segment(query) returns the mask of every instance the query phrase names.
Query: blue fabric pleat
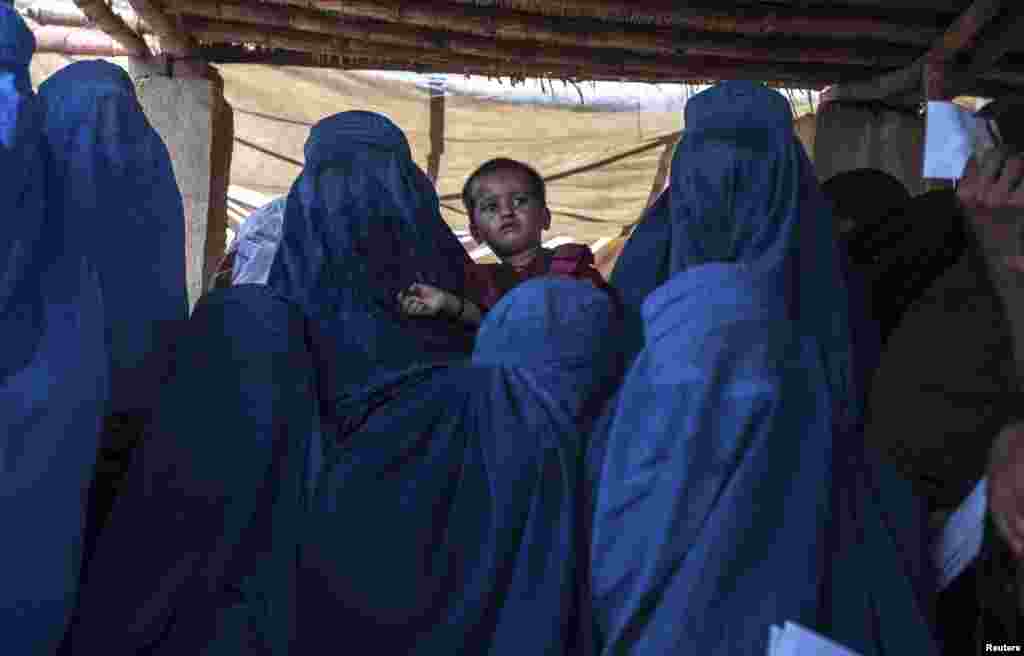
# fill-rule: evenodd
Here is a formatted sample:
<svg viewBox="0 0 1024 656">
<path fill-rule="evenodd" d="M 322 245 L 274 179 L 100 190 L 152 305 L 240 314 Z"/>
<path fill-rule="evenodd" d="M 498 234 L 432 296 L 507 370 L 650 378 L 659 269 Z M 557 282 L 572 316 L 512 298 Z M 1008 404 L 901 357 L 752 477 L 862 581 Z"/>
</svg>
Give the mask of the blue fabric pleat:
<svg viewBox="0 0 1024 656">
<path fill-rule="evenodd" d="M 353 644 L 371 645 L 382 653 L 566 654 L 579 648 L 578 593 L 582 547 L 577 529 L 583 440 L 591 420 L 620 379 L 616 343 L 620 334 L 618 314 L 609 296 L 586 283 L 559 279 L 532 280 L 511 291 L 486 317 L 470 364 L 427 367 L 399 373 L 364 394 L 378 402 L 358 404 L 371 410 L 345 432 L 325 436 L 323 461 L 301 549 L 297 611 L 301 653 L 313 653 L 333 636 L 343 635 Z"/>
<path fill-rule="evenodd" d="M 462 295 L 467 254 L 441 216 L 438 198 L 430 181 L 413 161 L 404 134 L 387 118 L 371 112 L 349 111 L 326 118 L 313 127 L 307 142 L 305 168 L 290 190 L 286 206 L 282 240 L 266 283 L 270 288 L 299 305 L 312 321 L 311 338 L 319 368 L 319 390 L 324 401 L 355 395 L 376 376 L 418 364 L 441 363 L 467 357 L 472 347 L 472 334 L 445 320 L 403 317 L 395 296 L 416 280 Z"/>
<path fill-rule="evenodd" d="M 80 561 L 84 519 L 84 503 L 95 460 L 100 428 L 108 396 L 108 363 L 104 337 L 104 301 L 95 269 L 86 260 L 62 218 L 47 213 L 46 167 L 40 108 L 30 85 L 28 66 L 36 45 L 31 32 L 9 4 L 0 5 L 0 198 L 5 219 L 0 235 L 0 523 L 0 639 L 4 653 L 32 656 L 53 654 L 63 636 L 73 605 Z"/>
<path fill-rule="evenodd" d="M 922 507 L 903 482 L 880 469 L 864 452 L 861 432 L 865 365 L 856 362 L 854 316 L 828 205 L 822 196 L 811 165 L 793 131 L 789 105 L 781 95 L 755 83 L 726 82 L 695 96 L 687 106 L 684 133 L 673 160 L 670 187 L 637 229 L 632 259 L 618 263 L 613 282 L 640 313 L 644 338 L 620 391 L 593 433 L 587 461 L 590 552 L 588 586 L 594 650 L 606 654 L 766 654 L 770 626 L 796 621 L 866 655 L 936 652 L 929 622 L 934 579 L 925 556 Z"/>
<path fill-rule="evenodd" d="M 185 223 L 182 201 L 165 144 L 149 123 L 137 99 L 132 81 L 119 66 L 99 60 L 75 62 L 55 73 L 40 85 L 39 95 L 45 111 L 44 130 L 50 149 L 50 209 L 64 219 L 71 237 L 98 268 L 105 301 L 107 341 L 112 362 L 110 414 L 150 411 L 171 368 L 174 340 L 188 314 L 185 269 Z"/>
<path fill-rule="evenodd" d="M 241 285 L 212 293 L 199 301 L 180 342 L 178 372 L 163 394 L 148 439 L 135 455 L 125 487 L 101 536 L 81 592 L 76 621 L 69 640 L 70 654 L 289 654 L 295 602 L 291 595 L 309 448 L 317 430 L 313 366 L 307 348 L 302 311 L 260 285 Z"/>
</svg>

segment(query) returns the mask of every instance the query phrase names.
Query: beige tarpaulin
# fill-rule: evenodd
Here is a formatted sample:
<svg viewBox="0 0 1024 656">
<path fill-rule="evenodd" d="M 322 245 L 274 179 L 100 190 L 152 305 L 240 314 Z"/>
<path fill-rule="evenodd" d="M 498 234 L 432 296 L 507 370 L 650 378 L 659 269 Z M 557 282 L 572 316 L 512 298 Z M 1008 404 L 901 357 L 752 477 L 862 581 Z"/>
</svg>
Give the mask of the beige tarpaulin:
<svg viewBox="0 0 1024 656">
<path fill-rule="evenodd" d="M 661 151 L 658 140 L 680 129 L 682 120 L 678 112 L 587 112 L 563 108 L 508 104 L 464 96 L 448 95 L 445 100 L 444 144 L 437 183 L 439 195 L 444 198 L 445 217 L 456 229 L 468 225 L 458 195 L 465 179 L 476 166 L 493 157 L 503 156 L 527 161 L 547 177 L 597 164 L 642 146 L 652 146 L 643 152 L 549 183 L 549 203 L 555 217 L 552 233 L 567 233 L 587 242 L 618 234 L 624 226 L 635 221 L 644 208 Z M 407 133 L 417 163 L 426 170 L 430 145 L 430 115 L 429 92 L 412 84 L 374 78 L 364 74 L 312 69 L 271 69 L 261 66 L 221 66 L 227 100 L 234 106 L 237 138 L 232 170 L 232 185 L 272 194 L 284 193 L 300 169 L 294 163 L 268 155 L 272 152 L 297 162 L 302 160 L 302 147 L 311 124 L 332 113 L 352 109 L 368 109 L 388 115 Z"/>
<path fill-rule="evenodd" d="M 550 180 L 548 198 L 554 223 L 547 239 L 565 239 L 611 247 L 624 228 L 636 221 L 646 206 L 665 145 L 681 127 L 682 117 L 679 111 L 598 111 L 583 106 L 514 104 L 449 92 L 444 99 L 444 138 L 437 183 L 446 220 L 458 231 L 468 227 L 459 196 L 463 182 L 476 165 L 499 155 L 527 161 Z M 426 87 L 360 72 L 253 65 L 218 65 L 224 80 L 224 94 L 234 110 L 235 148 L 232 159 L 230 196 L 236 219 L 243 218 L 249 209 L 287 192 L 302 167 L 304 142 L 313 123 L 333 113 L 355 109 L 378 111 L 392 118 L 407 134 L 416 161 L 425 171 L 431 146 L 430 91 Z M 46 54 L 35 57 L 31 72 L 36 83 L 72 60 L 64 56 Z"/>
</svg>

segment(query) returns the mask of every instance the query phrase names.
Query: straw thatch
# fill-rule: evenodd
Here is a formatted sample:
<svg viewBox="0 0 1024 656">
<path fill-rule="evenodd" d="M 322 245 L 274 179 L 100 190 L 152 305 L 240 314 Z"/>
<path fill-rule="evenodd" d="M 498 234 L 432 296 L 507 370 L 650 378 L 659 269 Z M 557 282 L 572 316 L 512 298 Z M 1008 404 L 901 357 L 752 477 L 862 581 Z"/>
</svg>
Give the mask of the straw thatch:
<svg viewBox="0 0 1024 656">
<path fill-rule="evenodd" d="M 925 72 L 962 92 L 1024 86 L 1024 5 L 1012 0 L 848 0 L 841 8 L 820 2 L 759 2 L 752 0 L 681 2 L 670 0 L 138 0 L 129 0 L 140 20 L 159 37 L 162 51 L 179 57 L 224 56 L 229 61 L 309 61 L 316 65 L 358 65 L 450 72 L 481 72 L 517 75 L 526 71 L 578 78 L 681 82 L 740 77 L 775 81 L 818 89 L 828 84 L 873 81 L 867 87 L 853 85 L 856 97 L 922 94 Z M 99 21 L 92 14 L 107 8 L 103 0 L 79 0 L 96 25 L 124 44 L 124 22 Z"/>
</svg>

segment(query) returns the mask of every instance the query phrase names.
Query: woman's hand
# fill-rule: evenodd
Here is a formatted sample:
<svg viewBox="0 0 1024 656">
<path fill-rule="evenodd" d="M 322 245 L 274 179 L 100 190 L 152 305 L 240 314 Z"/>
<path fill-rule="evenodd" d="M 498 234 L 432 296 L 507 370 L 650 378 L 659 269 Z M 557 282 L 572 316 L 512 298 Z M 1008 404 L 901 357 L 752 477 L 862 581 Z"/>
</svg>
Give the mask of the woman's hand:
<svg viewBox="0 0 1024 656">
<path fill-rule="evenodd" d="M 1020 233 L 1024 220 L 1024 156 L 1010 153 L 1003 149 L 993 149 L 984 154 L 981 161 L 971 157 L 957 191 L 957 195 L 967 217 L 977 232 L 988 253 L 1000 259 L 1002 264 L 1017 268 L 1017 259 L 1021 254 Z"/>
<path fill-rule="evenodd" d="M 405 290 L 399 293 L 397 299 L 402 313 L 408 316 L 429 317 L 437 316 L 443 312 L 451 305 L 450 294 L 435 287 L 421 283 L 414 283 Z"/>
<path fill-rule="evenodd" d="M 996 526 L 1018 558 L 1024 557 L 1024 424 L 1017 424 L 1006 427 L 1000 434 L 993 447 L 988 470 L 988 500 L 989 510 Z"/>
</svg>

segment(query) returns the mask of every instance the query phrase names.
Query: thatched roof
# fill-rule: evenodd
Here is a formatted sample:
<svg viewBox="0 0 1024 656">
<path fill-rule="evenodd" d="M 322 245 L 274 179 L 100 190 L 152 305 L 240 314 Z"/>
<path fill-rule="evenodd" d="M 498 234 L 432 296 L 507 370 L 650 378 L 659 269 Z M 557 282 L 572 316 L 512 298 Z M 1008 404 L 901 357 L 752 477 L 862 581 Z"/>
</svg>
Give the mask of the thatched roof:
<svg viewBox="0 0 1024 656">
<path fill-rule="evenodd" d="M 265 63 L 579 79 L 611 79 L 660 82 L 695 82 L 742 77 L 807 88 L 874 79 L 861 96 L 905 94 L 921 88 L 926 59 L 958 93 L 999 93 L 1009 88 L 1024 88 L 1024 37 L 1024 4 L 1017 0 L 780 0 L 769 2 L 734 0 L 392 0 L 129 0 L 130 12 L 116 4 L 114 13 L 103 0 L 74 0 L 89 20 L 68 29 L 99 27 L 132 53 L 156 48 L 178 57 L 203 58 L 210 62 Z M 140 35 L 150 31 L 159 39 L 146 43 Z"/>
</svg>

